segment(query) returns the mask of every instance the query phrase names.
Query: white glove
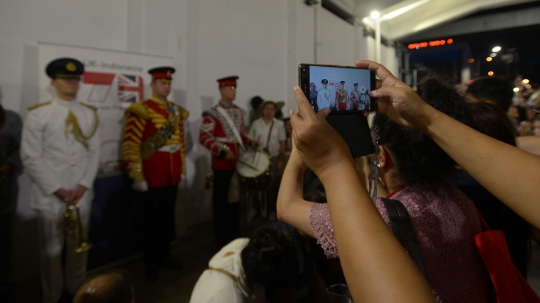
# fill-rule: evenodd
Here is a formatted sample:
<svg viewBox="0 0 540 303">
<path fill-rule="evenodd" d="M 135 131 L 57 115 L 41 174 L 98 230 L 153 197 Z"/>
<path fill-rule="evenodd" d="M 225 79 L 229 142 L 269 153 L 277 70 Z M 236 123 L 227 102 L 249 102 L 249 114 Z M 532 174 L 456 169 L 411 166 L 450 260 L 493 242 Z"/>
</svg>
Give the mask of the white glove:
<svg viewBox="0 0 540 303">
<path fill-rule="evenodd" d="M 141 192 L 145 192 L 148 191 L 148 185 L 146 181 L 144 179 L 143 181 L 135 182 L 132 184 L 132 188 L 137 191 Z"/>
</svg>

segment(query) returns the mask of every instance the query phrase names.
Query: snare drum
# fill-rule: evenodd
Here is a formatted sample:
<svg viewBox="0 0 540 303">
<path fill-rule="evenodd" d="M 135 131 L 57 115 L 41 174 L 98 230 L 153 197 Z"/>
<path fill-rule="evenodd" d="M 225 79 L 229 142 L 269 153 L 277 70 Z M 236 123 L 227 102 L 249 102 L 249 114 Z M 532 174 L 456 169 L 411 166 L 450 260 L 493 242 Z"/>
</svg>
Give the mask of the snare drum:
<svg viewBox="0 0 540 303">
<path fill-rule="evenodd" d="M 270 159 L 268 155 L 261 151 L 248 151 L 240 156 L 237 160 L 236 170 L 241 177 L 246 186 L 248 191 L 256 193 L 265 191 L 269 189 L 272 183 L 272 175 L 270 169 Z"/>
</svg>

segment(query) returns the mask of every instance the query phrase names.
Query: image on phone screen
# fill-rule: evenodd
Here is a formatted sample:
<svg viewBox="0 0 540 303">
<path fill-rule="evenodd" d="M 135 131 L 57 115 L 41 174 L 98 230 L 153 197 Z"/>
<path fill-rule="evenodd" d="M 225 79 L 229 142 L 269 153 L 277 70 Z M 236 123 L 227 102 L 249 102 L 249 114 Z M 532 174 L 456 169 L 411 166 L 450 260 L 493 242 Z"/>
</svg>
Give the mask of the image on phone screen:
<svg viewBox="0 0 540 303">
<path fill-rule="evenodd" d="M 330 108 L 332 112 L 369 111 L 374 109 L 374 103 L 369 94 L 374 83 L 371 83 L 373 78 L 371 70 L 365 69 L 329 66 L 306 65 L 302 68 L 309 68 L 309 78 L 304 78 L 303 81 L 309 81 L 309 91 L 306 95 L 315 111 L 318 111 L 324 108 Z"/>
</svg>

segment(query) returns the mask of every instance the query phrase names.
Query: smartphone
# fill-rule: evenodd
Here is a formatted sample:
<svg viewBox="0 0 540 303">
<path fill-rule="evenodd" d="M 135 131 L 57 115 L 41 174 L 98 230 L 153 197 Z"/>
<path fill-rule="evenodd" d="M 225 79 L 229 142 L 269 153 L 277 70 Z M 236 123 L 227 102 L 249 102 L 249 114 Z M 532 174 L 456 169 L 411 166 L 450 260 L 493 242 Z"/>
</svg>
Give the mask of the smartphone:
<svg viewBox="0 0 540 303">
<path fill-rule="evenodd" d="M 332 113 L 351 113 L 367 111 L 373 111 L 377 109 L 377 99 L 370 96 L 370 92 L 376 88 L 375 73 L 368 69 L 364 69 L 350 66 L 326 65 L 301 63 L 299 66 L 299 85 L 308 99 L 316 112 L 324 108 L 330 108 Z"/>
</svg>

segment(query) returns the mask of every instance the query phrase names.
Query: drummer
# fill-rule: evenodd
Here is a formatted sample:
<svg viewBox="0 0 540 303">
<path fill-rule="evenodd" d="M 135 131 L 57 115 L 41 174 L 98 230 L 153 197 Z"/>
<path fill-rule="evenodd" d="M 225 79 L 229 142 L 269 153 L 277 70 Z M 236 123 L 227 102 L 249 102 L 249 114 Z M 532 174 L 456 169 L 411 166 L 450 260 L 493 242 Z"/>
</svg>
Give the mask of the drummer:
<svg viewBox="0 0 540 303">
<path fill-rule="evenodd" d="M 272 185 L 267 193 L 268 199 L 268 203 L 269 219 L 273 222 L 276 218 L 276 208 L 277 194 L 279 189 L 280 179 L 284 166 L 284 158 L 286 147 L 286 141 L 287 137 L 284 122 L 275 118 L 276 107 L 276 103 L 267 100 L 263 105 L 263 116 L 253 122 L 249 132 L 250 137 L 259 139 L 262 144 L 260 148 L 270 155 L 271 163 L 271 169 L 273 177 Z M 266 214 L 266 210 L 262 210 L 262 214 Z"/>
<path fill-rule="evenodd" d="M 214 231 L 216 245 L 220 248 L 239 236 L 239 205 L 238 197 L 230 197 L 233 201 L 229 201 L 229 187 L 236 168 L 236 158 L 249 147 L 256 148 L 261 144 L 249 138 L 244 122 L 244 110 L 232 103 L 236 97 L 238 75 L 217 79 L 221 99 L 217 105 L 203 112 L 203 119 L 200 130 L 199 142 L 212 152 L 212 168 L 214 181 L 213 196 Z"/>
</svg>

